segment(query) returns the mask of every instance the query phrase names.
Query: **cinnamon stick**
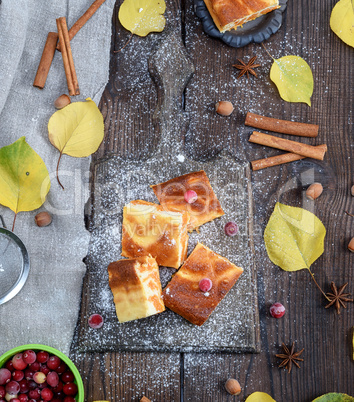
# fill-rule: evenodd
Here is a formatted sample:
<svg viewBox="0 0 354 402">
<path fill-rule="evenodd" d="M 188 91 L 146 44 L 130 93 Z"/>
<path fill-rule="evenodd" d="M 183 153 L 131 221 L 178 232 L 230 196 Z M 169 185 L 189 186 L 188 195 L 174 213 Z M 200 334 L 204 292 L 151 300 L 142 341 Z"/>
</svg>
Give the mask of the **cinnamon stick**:
<svg viewBox="0 0 354 402">
<path fill-rule="evenodd" d="M 42 55 L 37 71 L 33 84 L 33 86 L 42 89 L 44 88 L 45 84 L 49 71 L 54 55 L 58 39 L 58 34 L 54 32 L 48 32 L 47 39 L 43 51 Z"/>
<path fill-rule="evenodd" d="M 265 130 L 281 133 L 299 136 L 308 137 L 317 137 L 319 129 L 319 126 L 314 124 L 301 123 L 290 121 L 277 119 L 259 115 L 252 113 L 248 112 L 246 116 L 245 125 L 254 127 Z"/>
<path fill-rule="evenodd" d="M 327 149 L 327 146 L 317 147 L 285 139 L 254 131 L 250 136 L 249 141 L 258 144 L 291 152 L 299 155 L 308 157 L 320 160 L 324 160 L 324 155 Z"/>
<path fill-rule="evenodd" d="M 69 37 L 68 32 L 66 21 L 66 17 L 61 17 L 56 20 L 58 30 L 59 38 L 62 44 L 62 54 L 63 62 L 69 93 L 72 96 L 79 95 L 80 93 L 76 72 L 73 59 Z"/>
<path fill-rule="evenodd" d="M 306 157 L 293 153 L 285 153 L 287 154 L 283 154 L 275 156 L 257 160 L 253 161 L 251 161 L 251 166 L 253 171 L 255 171 L 270 167 L 279 165 L 287 163 L 298 160 L 304 159 Z M 318 145 L 320 146 L 316 146 L 319 148 L 325 149 L 326 145 Z"/>
<path fill-rule="evenodd" d="M 70 29 L 69 32 L 69 37 L 71 41 L 73 38 L 86 23 L 95 13 L 98 9 L 105 1 L 106 0 L 95 0 L 87 10 L 73 25 Z M 61 51 L 61 42 L 57 44 L 57 49 Z"/>
</svg>

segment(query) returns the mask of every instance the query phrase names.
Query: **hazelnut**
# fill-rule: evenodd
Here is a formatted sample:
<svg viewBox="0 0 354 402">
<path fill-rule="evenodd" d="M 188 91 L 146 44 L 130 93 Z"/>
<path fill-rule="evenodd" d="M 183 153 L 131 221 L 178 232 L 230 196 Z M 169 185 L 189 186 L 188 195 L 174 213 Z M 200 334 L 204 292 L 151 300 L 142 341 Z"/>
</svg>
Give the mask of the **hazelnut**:
<svg viewBox="0 0 354 402">
<path fill-rule="evenodd" d="M 37 226 L 41 227 L 48 226 L 52 221 L 52 216 L 47 212 L 44 211 L 39 213 L 35 216 L 35 221 L 37 225 Z"/>
<path fill-rule="evenodd" d="M 354 184 L 351 188 L 351 195 L 354 196 Z"/>
<path fill-rule="evenodd" d="M 354 252 L 354 236 L 350 241 L 348 245 L 348 249 L 352 252 Z"/>
<path fill-rule="evenodd" d="M 227 101 L 220 101 L 215 104 L 215 109 L 218 114 L 225 116 L 229 116 L 233 112 L 234 108 L 231 102 Z"/>
<path fill-rule="evenodd" d="M 63 94 L 57 98 L 54 102 L 54 105 L 56 109 L 61 109 L 70 104 L 71 103 L 71 99 L 68 95 L 64 94 Z"/>
<path fill-rule="evenodd" d="M 321 183 L 316 183 L 318 182 L 311 184 L 308 188 L 306 192 L 306 197 L 309 199 L 314 200 L 318 198 L 322 193 L 323 191 L 323 187 Z"/>
<path fill-rule="evenodd" d="M 228 393 L 232 395 L 239 395 L 241 392 L 241 387 L 239 383 L 236 379 L 228 379 L 225 384 L 225 388 Z"/>
</svg>

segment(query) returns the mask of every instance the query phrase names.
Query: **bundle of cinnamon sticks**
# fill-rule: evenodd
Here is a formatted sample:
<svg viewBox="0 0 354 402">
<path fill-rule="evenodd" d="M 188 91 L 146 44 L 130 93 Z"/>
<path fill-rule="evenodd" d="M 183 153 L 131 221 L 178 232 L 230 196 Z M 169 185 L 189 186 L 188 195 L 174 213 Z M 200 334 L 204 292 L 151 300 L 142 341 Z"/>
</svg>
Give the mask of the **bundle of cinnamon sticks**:
<svg viewBox="0 0 354 402">
<path fill-rule="evenodd" d="M 313 146 L 299 142 L 293 141 L 270 135 L 254 131 L 250 136 L 249 141 L 254 143 L 286 151 L 287 153 L 263 159 L 256 160 L 251 162 L 252 169 L 254 171 L 302 159 L 308 157 L 323 161 L 328 146 L 324 144 L 316 146 Z M 280 133 L 312 138 L 317 137 L 319 129 L 319 125 L 301 123 L 271 118 L 248 112 L 246 116 L 245 125 Z"/>
<path fill-rule="evenodd" d="M 61 51 L 68 88 L 69 96 L 80 95 L 80 91 L 73 59 L 71 48 L 70 41 L 94 14 L 105 1 L 106 0 L 95 0 L 88 9 L 73 25 L 69 31 L 68 29 L 65 16 L 56 20 L 58 32 L 49 32 L 47 38 L 37 72 L 34 81 L 33 86 L 42 89 L 44 88 L 51 64 L 56 50 Z"/>
</svg>

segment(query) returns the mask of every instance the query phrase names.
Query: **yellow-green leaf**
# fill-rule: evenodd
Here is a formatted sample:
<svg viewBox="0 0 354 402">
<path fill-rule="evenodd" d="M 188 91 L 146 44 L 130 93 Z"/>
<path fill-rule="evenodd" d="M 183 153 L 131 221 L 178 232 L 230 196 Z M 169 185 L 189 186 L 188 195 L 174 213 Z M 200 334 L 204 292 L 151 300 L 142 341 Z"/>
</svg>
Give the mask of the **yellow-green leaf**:
<svg viewBox="0 0 354 402">
<path fill-rule="evenodd" d="M 354 398 L 346 394 L 338 393 L 329 393 L 319 397 L 312 401 L 315 402 L 353 402 L 354 400 Z"/>
<path fill-rule="evenodd" d="M 330 26 L 333 32 L 343 41 L 350 46 L 354 48 L 354 0 L 341 0 L 337 2 L 332 11 L 330 19 Z"/>
<path fill-rule="evenodd" d="M 63 153 L 74 157 L 85 157 L 90 155 L 96 151 L 102 142 L 104 135 L 104 128 L 103 117 L 95 103 L 89 97 L 83 102 L 78 102 L 72 103 L 60 110 L 54 113 L 49 120 L 48 125 L 48 134 L 50 142 L 60 151 L 58 164 Z M 58 166 L 57 171 L 58 174 Z"/>
<path fill-rule="evenodd" d="M 122 25 L 133 34 L 144 37 L 151 32 L 160 32 L 164 29 L 166 21 L 163 15 L 166 9 L 166 5 L 164 0 L 125 0 L 120 7 L 118 17 Z"/>
<path fill-rule="evenodd" d="M 301 208 L 287 206 L 281 203 L 277 203 L 266 227 L 264 234 L 264 239 L 268 255 L 271 261 L 276 265 L 287 271 L 297 271 L 305 268 L 309 269 L 313 262 L 323 254 L 324 250 L 324 239 L 326 234 L 326 230 L 323 224 L 315 215 L 308 211 Z"/>
<path fill-rule="evenodd" d="M 262 392 L 254 392 L 248 397 L 247 398 L 245 402 L 276 402 L 271 396 L 266 393 Z"/>
<path fill-rule="evenodd" d="M 50 180 L 48 171 L 41 157 L 29 146 L 24 137 L 22 137 L 11 145 L 0 148 L 0 204 L 9 208 L 16 214 L 22 211 L 31 211 L 40 207 L 44 202 L 50 188 Z"/>
<path fill-rule="evenodd" d="M 285 56 L 279 59 L 275 59 L 270 71 L 270 77 L 277 87 L 279 91 L 281 98 L 288 102 L 302 102 L 311 106 L 311 98 L 313 91 L 314 84 L 312 72 L 305 60 L 298 56 Z"/>
</svg>

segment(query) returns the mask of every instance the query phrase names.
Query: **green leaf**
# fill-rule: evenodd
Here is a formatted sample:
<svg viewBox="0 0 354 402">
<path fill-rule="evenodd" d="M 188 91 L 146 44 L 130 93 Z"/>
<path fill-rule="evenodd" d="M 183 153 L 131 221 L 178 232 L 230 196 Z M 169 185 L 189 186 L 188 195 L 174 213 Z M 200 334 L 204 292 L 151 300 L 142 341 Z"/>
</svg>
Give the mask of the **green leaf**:
<svg viewBox="0 0 354 402">
<path fill-rule="evenodd" d="M 281 203 L 277 203 L 267 225 L 264 234 L 264 239 L 268 255 L 271 261 L 286 271 L 295 271 L 307 268 L 309 269 L 313 262 L 321 256 L 324 251 L 324 239 L 326 234 L 326 230 L 323 224 L 315 215 L 308 211 L 301 208 L 287 206 Z"/>
<path fill-rule="evenodd" d="M 337 2 L 332 11 L 330 19 L 330 26 L 333 32 L 343 41 L 350 46 L 354 48 L 354 0 L 341 0 Z"/>
<path fill-rule="evenodd" d="M 270 77 L 277 87 L 279 91 L 281 98 L 288 102 L 302 102 L 311 106 L 311 98 L 313 91 L 314 84 L 312 72 L 308 64 L 301 57 L 295 56 L 285 56 L 279 59 L 275 59 L 270 71 Z"/>
<path fill-rule="evenodd" d="M 329 393 L 319 397 L 312 401 L 315 402 L 353 402 L 354 400 L 354 398 L 348 395 L 340 393 Z"/>
<path fill-rule="evenodd" d="M 266 393 L 262 392 L 254 392 L 248 397 L 247 398 L 245 402 L 276 402 L 271 396 Z"/>
<path fill-rule="evenodd" d="M 15 214 L 15 218 L 18 212 L 35 210 L 43 204 L 50 188 L 50 180 L 48 171 L 42 159 L 26 142 L 25 137 L 22 137 L 11 145 L 0 148 L 0 204 L 10 208 Z"/>
<path fill-rule="evenodd" d="M 133 34 L 144 37 L 151 32 L 160 32 L 164 29 L 166 21 L 163 15 L 166 9 L 166 5 L 164 0 L 125 0 L 120 7 L 118 17 L 122 25 Z"/>
</svg>

